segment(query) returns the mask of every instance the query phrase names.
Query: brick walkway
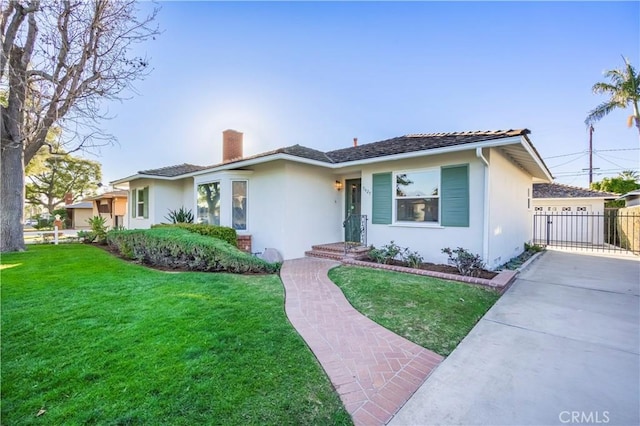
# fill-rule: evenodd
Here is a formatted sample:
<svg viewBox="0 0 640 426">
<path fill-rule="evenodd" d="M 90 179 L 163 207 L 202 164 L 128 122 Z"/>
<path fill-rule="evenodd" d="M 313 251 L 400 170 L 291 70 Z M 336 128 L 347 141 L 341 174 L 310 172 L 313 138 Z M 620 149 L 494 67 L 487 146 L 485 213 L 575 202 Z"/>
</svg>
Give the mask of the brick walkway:
<svg viewBox="0 0 640 426">
<path fill-rule="evenodd" d="M 350 305 L 339 288 L 328 279 L 327 272 L 339 262 L 312 258 L 303 258 L 283 262 L 281 277 L 285 287 L 286 295 L 285 309 L 291 322 L 312 350 L 327 374 L 356 425 L 385 425 L 426 379 L 433 369 L 442 361 L 442 357 L 407 340 L 380 326 L 359 313 Z"/>
</svg>

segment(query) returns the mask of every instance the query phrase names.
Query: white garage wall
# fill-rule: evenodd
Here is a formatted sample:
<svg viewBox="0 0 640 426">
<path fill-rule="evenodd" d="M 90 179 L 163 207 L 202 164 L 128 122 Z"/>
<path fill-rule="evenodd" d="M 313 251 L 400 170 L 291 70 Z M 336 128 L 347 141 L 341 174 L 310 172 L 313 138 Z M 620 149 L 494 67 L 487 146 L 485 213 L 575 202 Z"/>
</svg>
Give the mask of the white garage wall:
<svg viewBox="0 0 640 426">
<path fill-rule="evenodd" d="M 533 201 L 534 208 L 532 212 L 535 217 L 536 224 L 533 237 L 537 241 L 546 241 L 548 230 L 550 242 L 603 244 L 605 230 L 604 215 L 604 208 L 605 200 L 601 198 L 548 198 L 544 199 L 538 198 Z M 548 214 L 552 216 L 549 220 L 543 215 Z"/>
</svg>

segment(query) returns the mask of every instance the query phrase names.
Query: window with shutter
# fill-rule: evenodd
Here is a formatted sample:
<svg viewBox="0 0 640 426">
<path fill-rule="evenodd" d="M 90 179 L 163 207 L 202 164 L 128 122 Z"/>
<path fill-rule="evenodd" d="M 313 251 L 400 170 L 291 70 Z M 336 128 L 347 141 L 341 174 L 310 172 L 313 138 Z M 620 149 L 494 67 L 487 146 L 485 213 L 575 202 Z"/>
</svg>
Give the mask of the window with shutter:
<svg viewBox="0 0 640 426">
<path fill-rule="evenodd" d="M 468 164 L 461 165 L 442 167 L 441 172 L 441 208 L 442 212 L 441 225 L 453 227 L 469 227 L 469 169 Z"/>
<path fill-rule="evenodd" d="M 129 192 L 131 192 L 130 197 L 131 201 L 130 205 L 131 215 L 132 218 L 136 218 L 137 200 L 137 189 L 134 189 Z"/>
<path fill-rule="evenodd" d="M 392 220 L 392 173 L 387 173 L 373 174 L 372 194 L 372 224 L 391 224 Z"/>
</svg>

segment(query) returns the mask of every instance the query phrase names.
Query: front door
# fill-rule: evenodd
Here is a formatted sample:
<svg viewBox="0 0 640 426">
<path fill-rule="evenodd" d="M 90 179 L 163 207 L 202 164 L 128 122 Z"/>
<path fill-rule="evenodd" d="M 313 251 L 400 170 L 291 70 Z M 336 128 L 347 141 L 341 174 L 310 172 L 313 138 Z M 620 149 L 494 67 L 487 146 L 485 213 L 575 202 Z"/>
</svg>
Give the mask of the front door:
<svg viewBox="0 0 640 426">
<path fill-rule="evenodd" d="M 361 242 L 361 179 L 350 179 L 345 181 L 345 242 Z"/>
</svg>

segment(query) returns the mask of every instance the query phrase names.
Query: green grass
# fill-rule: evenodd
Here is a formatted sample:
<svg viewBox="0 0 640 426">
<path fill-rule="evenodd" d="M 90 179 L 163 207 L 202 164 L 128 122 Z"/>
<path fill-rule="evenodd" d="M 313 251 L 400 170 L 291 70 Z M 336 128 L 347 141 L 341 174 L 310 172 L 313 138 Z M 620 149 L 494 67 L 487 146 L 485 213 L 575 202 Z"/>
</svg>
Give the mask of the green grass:
<svg viewBox="0 0 640 426">
<path fill-rule="evenodd" d="M 53 246 L 30 246 L 27 252 L 2 254 L 1 265 L 2 425 L 30 424 L 183 425 L 206 424 L 350 424 L 351 420 L 314 357 L 285 317 L 283 286 L 276 275 L 240 275 L 197 273 L 164 273 L 124 262 L 95 247 L 78 244 Z"/>
<path fill-rule="evenodd" d="M 497 292 L 464 284 L 427 277 L 374 269 L 342 266 L 331 270 L 329 274 L 330 279 L 338 285 L 352 305 L 359 311 L 374 321 L 415 343 L 444 356 L 449 355 L 499 297 Z"/>
</svg>

